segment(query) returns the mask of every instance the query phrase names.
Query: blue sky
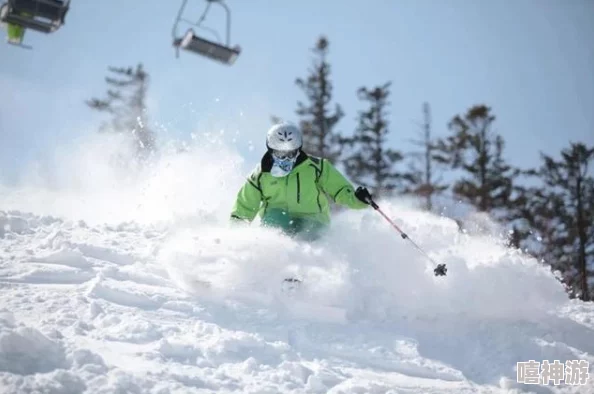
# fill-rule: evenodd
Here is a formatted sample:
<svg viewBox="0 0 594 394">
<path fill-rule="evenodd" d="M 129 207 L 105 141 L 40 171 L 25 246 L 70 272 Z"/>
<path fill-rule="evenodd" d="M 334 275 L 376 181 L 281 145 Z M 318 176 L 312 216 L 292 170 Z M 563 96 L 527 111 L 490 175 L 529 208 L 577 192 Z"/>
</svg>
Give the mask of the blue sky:
<svg viewBox="0 0 594 394">
<path fill-rule="evenodd" d="M 305 97 L 294 83 L 295 77 L 304 77 L 311 62 L 310 50 L 321 33 L 329 38 L 335 102 L 342 104 L 346 114 L 337 129 L 348 134 L 355 128 L 357 110 L 363 108 L 355 93 L 360 86 L 372 87 L 392 80 L 391 113 L 392 146 L 406 151 L 412 148 L 408 141 L 416 136 L 423 101 L 431 103 L 435 136 L 447 134 L 447 121 L 476 103 L 491 105 L 497 118 L 496 129 L 507 140 L 506 155 L 514 165 L 537 166 L 540 151 L 555 155 L 572 140 L 594 144 L 594 2 L 590 0 L 511 0 L 491 1 L 444 0 L 302 1 L 227 0 L 232 10 L 232 43 L 241 45 L 243 53 L 231 68 L 185 52 L 176 59 L 170 30 L 181 1 L 133 0 L 72 0 L 65 27 L 50 36 L 28 31 L 25 41 L 35 49 L 27 51 L 2 43 L 0 47 L 0 179 L 12 180 L 26 164 L 44 157 L 51 149 L 86 134 L 95 132 L 100 118 L 84 106 L 84 100 L 105 93 L 104 77 L 108 66 L 127 66 L 142 62 L 151 76 L 150 99 L 151 120 L 163 127 L 162 138 L 177 137 L 186 138 L 192 132 L 225 130 L 225 135 L 238 137 L 236 145 L 248 160 L 255 160 L 264 144 L 264 136 L 273 114 L 295 121 L 296 101 Z M 224 28 L 223 10 L 214 6 L 207 20 L 207 26 Z M 189 0 L 188 18 L 198 19 L 205 0 Z M 256 149 L 249 151 L 250 140 Z"/>
</svg>

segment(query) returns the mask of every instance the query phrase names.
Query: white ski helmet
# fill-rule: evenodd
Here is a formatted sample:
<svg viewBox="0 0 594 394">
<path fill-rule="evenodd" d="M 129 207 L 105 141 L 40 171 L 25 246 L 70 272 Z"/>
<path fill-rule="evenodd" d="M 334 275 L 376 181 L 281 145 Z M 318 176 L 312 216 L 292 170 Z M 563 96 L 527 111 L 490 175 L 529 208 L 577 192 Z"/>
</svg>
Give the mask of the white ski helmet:
<svg viewBox="0 0 594 394">
<path fill-rule="evenodd" d="M 283 122 L 274 125 L 268 130 L 266 142 L 268 148 L 279 151 L 293 151 L 301 148 L 303 143 L 301 130 L 296 126 L 287 122 Z"/>
</svg>

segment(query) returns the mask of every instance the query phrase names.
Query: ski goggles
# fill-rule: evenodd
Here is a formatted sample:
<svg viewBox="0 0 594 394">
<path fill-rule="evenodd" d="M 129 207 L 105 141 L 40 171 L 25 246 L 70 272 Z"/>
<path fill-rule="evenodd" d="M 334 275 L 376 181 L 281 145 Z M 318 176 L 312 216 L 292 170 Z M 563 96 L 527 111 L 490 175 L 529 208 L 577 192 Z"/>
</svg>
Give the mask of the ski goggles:
<svg viewBox="0 0 594 394">
<path fill-rule="evenodd" d="M 277 150 L 273 149 L 272 151 L 272 155 L 276 158 L 283 160 L 286 159 L 292 159 L 296 158 L 299 152 L 299 149 L 289 150 L 288 151 L 282 150 Z"/>
</svg>

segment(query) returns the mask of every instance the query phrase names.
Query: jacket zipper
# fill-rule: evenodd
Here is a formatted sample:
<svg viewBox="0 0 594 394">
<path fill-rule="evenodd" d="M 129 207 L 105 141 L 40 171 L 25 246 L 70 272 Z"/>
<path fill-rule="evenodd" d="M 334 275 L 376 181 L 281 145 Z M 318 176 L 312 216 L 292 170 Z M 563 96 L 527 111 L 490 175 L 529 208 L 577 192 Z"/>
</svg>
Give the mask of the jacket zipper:
<svg viewBox="0 0 594 394">
<path fill-rule="evenodd" d="M 299 173 L 297 173 L 297 203 L 300 203 L 300 180 Z"/>
<path fill-rule="evenodd" d="M 288 194 L 286 194 L 285 202 L 286 208 L 287 213 L 289 210 L 290 205 L 288 199 Z M 289 177 L 289 175 L 285 176 L 285 190 L 288 191 Z"/>
</svg>

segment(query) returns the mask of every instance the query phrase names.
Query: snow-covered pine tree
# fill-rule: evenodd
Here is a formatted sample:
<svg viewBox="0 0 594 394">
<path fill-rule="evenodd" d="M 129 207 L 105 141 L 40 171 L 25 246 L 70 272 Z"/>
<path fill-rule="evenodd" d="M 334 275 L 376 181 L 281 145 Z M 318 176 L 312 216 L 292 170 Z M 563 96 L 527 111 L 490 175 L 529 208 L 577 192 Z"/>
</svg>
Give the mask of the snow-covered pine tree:
<svg viewBox="0 0 594 394">
<path fill-rule="evenodd" d="M 333 85 L 330 79 L 330 72 L 331 68 L 328 62 L 329 40 L 322 35 L 313 49 L 314 56 L 313 65 L 309 70 L 309 74 L 305 79 L 297 78 L 295 82 L 303 91 L 307 97 L 308 103 L 298 102 L 298 108 L 296 112 L 299 117 L 304 139 L 304 150 L 311 155 L 327 158 L 335 165 L 341 153 L 340 135 L 333 129 L 344 115 L 340 105 L 336 104 L 332 112 L 331 107 Z"/>
<path fill-rule="evenodd" d="M 87 106 L 95 110 L 111 114 L 111 122 L 102 124 L 100 128 L 102 132 L 109 131 L 121 133 L 131 133 L 136 143 L 139 154 L 145 156 L 155 149 L 155 134 L 149 126 L 146 110 L 146 98 L 148 89 L 149 75 L 143 68 L 142 64 L 138 64 L 136 68 L 108 67 L 108 71 L 115 76 L 109 76 L 104 79 L 108 86 L 107 97 L 102 99 L 94 98 L 86 101 Z"/>
<path fill-rule="evenodd" d="M 421 151 L 412 152 L 408 154 L 412 159 L 409 164 L 409 170 L 402 175 L 405 183 L 405 193 L 412 194 L 425 199 L 424 208 L 430 212 L 433 208 L 433 197 L 441 193 L 448 188 L 447 184 L 443 183 L 441 179 L 437 177 L 438 167 L 448 163 L 448 159 L 442 150 L 438 140 L 435 140 L 432 136 L 430 108 L 428 103 L 423 103 L 423 110 L 424 120 L 420 138 L 412 142 L 421 148 Z"/>
<path fill-rule="evenodd" d="M 542 153 L 543 164 L 537 172 L 543 183 L 534 193 L 531 207 L 530 218 L 535 230 L 542 239 L 542 248 L 540 256 L 556 270 L 560 271 L 571 296 L 586 301 L 594 299 L 593 283 L 594 279 L 594 178 L 591 172 L 591 166 L 594 161 L 594 148 L 581 143 L 572 143 L 569 148 L 563 149 L 558 160 Z"/>
<path fill-rule="evenodd" d="M 472 205 L 480 212 L 488 212 L 498 218 L 505 216 L 505 212 L 494 212 L 499 209 L 505 210 L 509 207 L 513 196 L 513 185 L 519 171 L 507 163 L 503 157 L 504 143 L 504 138 L 493 130 L 493 124 L 496 118 L 491 112 L 491 108 L 484 105 L 477 105 L 470 108 L 464 116 L 455 116 L 448 126 L 453 133 L 446 140 L 441 143 L 442 150 L 449 154 L 449 161 L 454 169 L 460 169 L 462 178 L 453 184 L 453 192 L 455 196 Z"/>
<path fill-rule="evenodd" d="M 368 108 L 359 112 L 358 125 L 353 136 L 349 138 L 344 138 L 343 142 L 350 152 L 343 162 L 347 175 L 358 184 L 368 187 L 374 196 L 387 195 L 402 188 L 402 175 L 395 167 L 403 158 L 402 153 L 387 146 L 387 137 L 390 131 L 387 111 L 390 84 L 389 82 L 383 85 L 372 88 L 361 87 L 358 91 L 358 97 L 367 104 Z"/>
</svg>

